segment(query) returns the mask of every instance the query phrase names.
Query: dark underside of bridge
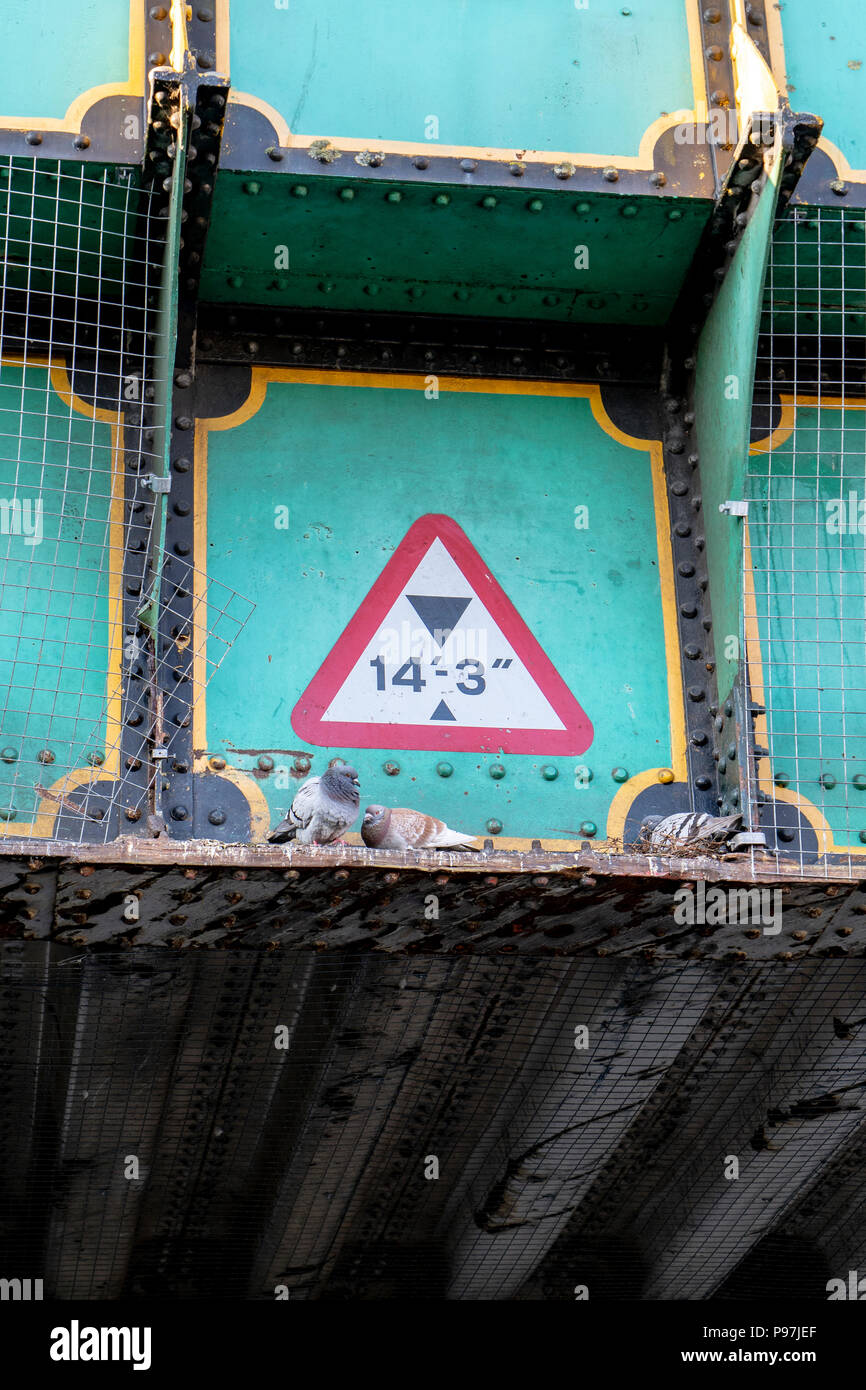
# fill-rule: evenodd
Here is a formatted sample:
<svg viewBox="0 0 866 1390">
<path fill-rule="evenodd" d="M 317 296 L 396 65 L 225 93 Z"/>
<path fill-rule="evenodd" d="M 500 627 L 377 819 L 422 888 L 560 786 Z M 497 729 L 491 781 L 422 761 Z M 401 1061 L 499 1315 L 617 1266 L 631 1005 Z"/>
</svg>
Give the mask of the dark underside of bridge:
<svg viewBox="0 0 866 1390">
<path fill-rule="evenodd" d="M 864 1265 L 866 1238 L 862 1175 L 866 1146 L 866 968 L 861 958 L 767 961 L 429 954 L 371 951 L 103 948 L 7 937 L 0 945 L 0 1242 L 5 1276 L 43 1278 L 46 1298 L 539 1299 L 736 1299 L 784 1295 L 826 1300 L 828 1282 Z"/>
</svg>

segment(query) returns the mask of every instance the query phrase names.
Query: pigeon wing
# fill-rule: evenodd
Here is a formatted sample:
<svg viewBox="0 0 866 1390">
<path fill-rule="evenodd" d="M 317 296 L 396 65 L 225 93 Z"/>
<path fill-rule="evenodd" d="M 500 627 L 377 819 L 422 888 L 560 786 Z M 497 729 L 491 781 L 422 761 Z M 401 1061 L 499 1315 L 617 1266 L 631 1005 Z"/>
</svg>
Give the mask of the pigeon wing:
<svg viewBox="0 0 866 1390">
<path fill-rule="evenodd" d="M 320 777 L 314 777 L 309 779 L 300 787 L 293 800 L 289 812 L 288 819 L 299 829 L 306 829 L 310 824 L 320 804 Z"/>
</svg>

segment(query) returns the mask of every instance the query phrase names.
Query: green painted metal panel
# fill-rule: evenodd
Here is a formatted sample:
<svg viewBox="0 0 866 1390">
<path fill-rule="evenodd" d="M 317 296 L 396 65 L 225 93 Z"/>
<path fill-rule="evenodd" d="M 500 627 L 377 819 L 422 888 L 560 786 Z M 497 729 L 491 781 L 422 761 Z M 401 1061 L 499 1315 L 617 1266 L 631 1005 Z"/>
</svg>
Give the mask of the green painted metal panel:
<svg viewBox="0 0 866 1390">
<path fill-rule="evenodd" d="M 739 666 L 739 651 L 731 639 L 738 641 L 741 630 L 742 556 L 742 526 L 736 518 L 719 512 L 721 503 L 744 496 L 760 305 L 782 165 L 777 158 L 702 332 L 697 356 L 695 386 L 696 430 L 700 453 L 707 556 L 713 615 L 713 633 L 720 699 L 727 697 Z"/>
<path fill-rule="evenodd" d="M 55 0 L 28 0 L 28 4 L 5 5 L 0 28 L 3 41 L 4 69 L 0 124 L 8 117 L 62 119 L 70 105 L 82 92 L 102 84 L 125 84 L 129 71 L 130 7 L 126 0 L 76 0 L 76 4 L 62 4 Z"/>
<path fill-rule="evenodd" d="M 866 165 L 866 131 L 863 120 L 866 97 L 866 9 L 861 0 L 835 0 L 831 8 L 805 3 L 801 0 L 790 0 L 780 6 L 784 44 L 785 63 L 791 104 L 794 110 L 810 110 L 823 117 L 824 137 L 838 147 L 852 168 L 861 169 Z"/>
<path fill-rule="evenodd" d="M 230 429 L 225 420 L 209 433 L 207 473 L 207 569 L 209 577 L 241 589 L 260 604 L 232 660 L 214 678 L 207 696 L 207 750 L 249 773 L 262 751 L 289 768 L 295 755 L 308 755 L 316 772 L 333 756 L 353 756 L 361 772 L 363 805 L 372 802 L 419 807 L 482 835 L 489 819 L 499 819 L 506 837 L 577 838 L 582 824 L 594 821 L 602 838 L 613 797 L 620 787 L 611 770 L 635 773 L 670 765 L 674 753 L 650 453 L 605 432 L 592 415 L 591 400 L 577 394 L 510 394 L 508 388 L 449 390 L 443 380 L 438 399 L 426 399 L 424 389 L 342 384 L 330 377 L 325 384 L 273 381 L 257 414 Z M 293 708 L 413 523 L 433 512 L 457 521 L 592 721 L 595 737 L 583 756 L 507 755 L 441 750 L 454 773 L 441 777 L 436 750 L 392 749 L 385 729 L 382 748 L 318 747 L 303 743 L 290 724 Z M 283 813 L 297 783 L 277 774 L 259 778 L 274 822 Z M 577 529 L 580 505 L 588 508 L 588 528 Z M 289 527 L 281 530 L 278 508 L 288 507 Z M 593 780 L 584 782 L 575 767 L 590 767 Z M 400 766 L 394 777 L 383 770 L 390 761 Z M 504 777 L 490 776 L 495 764 L 505 766 Z M 557 770 L 548 781 L 541 767 Z"/>
<path fill-rule="evenodd" d="M 118 628 L 111 632 L 110 585 L 118 579 L 120 535 L 110 544 L 113 444 L 110 424 L 81 413 L 53 388 L 49 367 L 5 362 L 0 369 L 0 509 L 5 555 L 0 592 L 0 746 L 0 816 L 18 832 L 30 820 L 39 800 L 36 783 L 49 788 L 74 769 L 88 767 L 88 754 L 105 755 L 107 693 L 111 640 L 119 641 Z"/>
<path fill-rule="evenodd" d="M 665 323 L 712 206 L 710 200 L 629 198 L 613 194 L 586 196 L 499 191 L 488 209 L 479 190 L 390 186 L 386 189 L 327 179 L 289 182 L 282 175 L 249 179 L 223 171 L 218 179 L 201 287 L 203 299 L 298 307 L 437 312 L 647 325 Z"/>
<path fill-rule="evenodd" d="M 231 77 L 234 90 L 249 93 L 278 110 L 295 134 L 421 144 L 564 152 L 637 154 L 643 133 L 661 114 L 694 107 L 686 10 L 683 0 L 640 0 L 626 8 L 617 0 L 596 0 L 577 6 L 569 0 L 501 4 L 501 0 L 443 0 L 433 9 L 423 0 L 379 0 L 373 5 L 358 5 L 355 0 L 333 0 L 325 7 L 313 0 L 263 5 L 260 0 L 231 0 Z"/>
<path fill-rule="evenodd" d="M 864 545 L 861 514 L 865 460 L 860 407 L 845 415 L 838 407 L 797 405 L 794 425 L 770 452 L 753 454 L 750 463 L 750 529 L 755 611 L 761 648 L 761 674 L 768 714 L 773 776 L 784 774 L 787 787 L 818 807 L 833 830 L 836 843 L 859 845 L 858 832 L 866 829 L 866 791 L 851 790 L 853 778 L 866 773 L 862 749 L 866 727 L 858 706 L 864 686 Z"/>
<path fill-rule="evenodd" d="M 863 335 L 866 328 L 866 218 L 862 209 L 794 207 L 775 230 L 770 284 L 772 312 L 765 306 L 760 331 L 781 334 Z"/>
<path fill-rule="evenodd" d="M 7 292 L 17 290 L 92 300 L 129 299 L 132 290 L 129 263 L 130 230 L 128 207 L 131 187 L 138 185 L 139 170 L 49 161 L 42 164 L 18 157 L 0 166 L 0 250 L 4 259 L 4 282 Z"/>
</svg>

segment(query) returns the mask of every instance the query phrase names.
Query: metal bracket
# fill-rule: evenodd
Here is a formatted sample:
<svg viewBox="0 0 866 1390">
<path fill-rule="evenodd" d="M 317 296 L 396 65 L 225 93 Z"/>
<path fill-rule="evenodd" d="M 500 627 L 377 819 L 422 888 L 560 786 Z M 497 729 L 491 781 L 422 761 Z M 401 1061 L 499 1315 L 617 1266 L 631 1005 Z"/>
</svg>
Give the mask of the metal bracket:
<svg viewBox="0 0 866 1390">
<path fill-rule="evenodd" d="M 734 836 L 730 842 L 732 849 L 737 850 L 749 847 L 767 847 L 766 836 L 761 832 L 753 832 L 743 831 Z"/>
<path fill-rule="evenodd" d="M 171 489 L 171 475 L 164 476 L 152 474 L 147 474 L 140 477 L 141 484 L 155 493 L 168 493 Z"/>
<path fill-rule="evenodd" d="M 724 514 L 733 516 L 748 517 L 749 504 L 748 500 L 729 500 L 719 504 L 719 511 Z"/>
<path fill-rule="evenodd" d="M 150 756 L 153 761 L 163 760 L 168 757 L 168 749 L 164 746 L 157 746 L 152 748 Z"/>
</svg>

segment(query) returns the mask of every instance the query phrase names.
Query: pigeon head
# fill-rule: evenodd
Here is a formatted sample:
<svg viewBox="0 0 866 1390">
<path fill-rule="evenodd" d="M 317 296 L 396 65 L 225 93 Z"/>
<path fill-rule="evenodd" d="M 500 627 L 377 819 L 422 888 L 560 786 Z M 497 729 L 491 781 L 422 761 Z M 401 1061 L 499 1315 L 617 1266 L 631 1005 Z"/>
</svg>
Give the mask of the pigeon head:
<svg viewBox="0 0 866 1390">
<path fill-rule="evenodd" d="M 641 829 L 647 831 L 652 830 L 661 823 L 664 818 L 659 815 L 654 815 L 643 818 L 641 825 Z"/>
<path fill-rule="evenodd" d="M 357 770 L 347 763 L 328 768 L 322 776 L 322 783 L 330 795 L 338 799 L 350 801 L 357 805 L 359 800 L 359 780 Z"/>
<path fill-rule="evenodd" d="M 391 818 L 390 808 L 374 803 L 366 808 L 362 824 L 362 838 L 369 847 L 377 847 L 387 833 Z"/>
</svg>

